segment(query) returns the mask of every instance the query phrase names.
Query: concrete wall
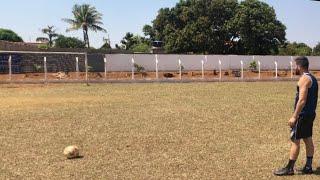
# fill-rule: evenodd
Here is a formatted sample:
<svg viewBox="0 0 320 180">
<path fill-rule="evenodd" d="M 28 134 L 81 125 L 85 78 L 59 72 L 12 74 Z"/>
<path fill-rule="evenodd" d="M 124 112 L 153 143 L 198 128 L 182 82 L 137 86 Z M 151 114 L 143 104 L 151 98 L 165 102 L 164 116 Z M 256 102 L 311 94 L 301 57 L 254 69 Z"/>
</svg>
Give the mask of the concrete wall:
<svg viewBox="0 0 320 180">
<path fill-rule="evenodd" d="M 223 70 L 232 69 L 240 69 L 241 67 L 240 61 L 243 61 L 245 69 L 249 68 L 250 62 L 254 61 L 261 61 L 261 70 L 271 70 L 275 69 L 275 60 L 278 64 L 278 69 L 290 69 L 291 56 L 248 56 L 226 55 L 207 55 L 207 62 L 204 55 L 168 55 L 162 54 L 158 56 L 159 66 L 159 71 L 174 71 L 178 70 L 178 60 L 181 59 L 183 66 L 185 70 L 201 70 L 201 60 L 206 61 L 204 66 L 206 70 L 210 70 L 219 69 L 219 60 L 221 60 Z M 133 57 L 136 63 L 144 67 L 148 71 L 155 71 L 156 66 L 155 63 L 155 55 L 149 54 L 137 54 L 133 55 L 127 54 L 106 54 L 107 61 L 107 65 L 108 71 L 131 71 L 132 65 L 131 60 Z M 320 56 L 312 56 L 308 57 L 310 62 L 310 70 L 320 70 Z"/>
<path fill-rule="evenodd" d="M 104 71 L 103 54 L 108 53 L 106 56 L 108 61 L 107 67 L 109 71 L 131 71 L 132 65 L 131 60 L 133 56 L 136 63 L 144 67 L 148 71 L 155 71 L 155 55 L 151 54 L 125 54 L 129 52 L 120 52 L 116 50 L 104 51 L 88 51 L 88 64 L 92 67 L 94 71 Z M 67 71 L 75 71 L 75 55 L 29 54 L 21 54 L 21 59 L 14 64 L 15 68 L 21 72 L 30 72 L 34 71 L 34 64 L 41 65 L 43 64 L 43 56 L 47 56 L 48 72 Z M 159 71 L 174 71 L 178 70 L 178 59 L 180 58 L 185 70 L 201 70 L 201 60 L 205 60 L 205 55 L 183 55 L 161 54 L 158 55 L 159 65 Z M 221 55 L 208 55 L 205 65 L 205 70 L 210 70 L 219 69 L 219 60 L 221 60 L 223 70 L 232 69 L 240 69 L 240 61 L 244 61 L 244 68 L 248 68 L 251 61 L 253 61 L 253 56 Z M 291 56 L 255 56 L 254 60 L 261 62 L 261 70 L 273 70 L 275 67 L 274 62 L 277 61 L 279 69 L 290 69 Z M 0 50 L 15 51 L 43 51 L 36 46 L 25 43 L 15 43 L 3 41 L 0 41 Z M 311 70 L 320 70 L 320 56 L 309 56 Z M 6 72 L 8 70 L 7 63 L 3 59 L 7 58 L 5 54 L 0 54 L 0 73 Z M 52 48 L 45 51 L 58 52 L 70 51 L 73 52 L 84 52 L 89 50 L 86 49 L 62 49 Z M 80 71 L 84 71 L 84 58 L 83 55 L 79 57 L 79 65 Z M 14 56 L 18 59 L 19 53 Z M 117 54 L 119 53 L 125 53 L 123 54 Z"/>
<path fill-rule="evenodd" d="M 249 65 L 253 60 L 261 62 L 261 70 L 274 70 L 275 66 L 274 62 L 278 61 L 278 69 L 290 69 L 291 56 L 247 56 L 225 55 L 208 55 L 206 60 L 204 55 L 176 55 L 160 54 L 158 57 L 159 64 L 158 65 L 159 71 L 176 71 L 179 69 L 178 60 L 181 59 L 184 70 L 201 70 L 202 60 L 206 62 L 204 66 L 205 70 L 219 70 L 219 60 L 221 60 L 223 70 L 236 69 L 241 69 L 240 61 L 243 61 L 245 69 L 249 68 Z M 13 59 L 14 73 L 36 72 L 35 64 L 43 67 L 43 57 L 47 56 L 47 66 L 48 72 L 56 72 L 60 71 L 71 72 L 76 70 L 76 57 L 79 57 L 79 68 L 81 72 L 85 71 L 84 60 L 84 55 L 60 54 L 17 54 L 13 55 Z M 134 58 L 135 62 L 136 63 L 142 66 L 148 71 L 155 71 L 156 67 L 155 59 L 155 55 L 151 54 L 88 54 L 88 65 L 91 66 L 93 71 L 100 72 L 104 72 L 104 57 L 107 57 L 107 71 L 131 71 L 132 67 L 131 59 Z M 5 60 L 8 59 L 8 54 L 1 53 L 0 56 L 0 73 L 8 73 L 8 65 Z M 308 57 L 310 62 L 310 70 L 320 70 L 320 56 L 311 56 L 313 57 Z"/>
</svg>

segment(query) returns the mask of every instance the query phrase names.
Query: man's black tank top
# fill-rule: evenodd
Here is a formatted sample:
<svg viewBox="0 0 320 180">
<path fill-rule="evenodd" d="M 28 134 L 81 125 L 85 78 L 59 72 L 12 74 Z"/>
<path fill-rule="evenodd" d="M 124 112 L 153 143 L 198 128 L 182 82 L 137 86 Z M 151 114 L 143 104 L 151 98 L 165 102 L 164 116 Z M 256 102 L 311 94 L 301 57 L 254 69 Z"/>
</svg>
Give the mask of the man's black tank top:
<svg viewBox="0 0 320 180">
<path fill-rule="evenodd" d="M 304 73 L 304 75 L 308 76 L 311 81 L 312 81 L 312 85 L 311 86 L 308 90 L 307 98 L 307 102 L 306 103 L 300 114 L 300 116 L 315 116 L 316 114 L 317 103 L 318 97 L 318 84 L 317 80 L 314 76 L 309 73 Z M 297 86 L 297 89 L 295 101 L 294 110 L 296 109 L 296 106 L 299 99 L 299 86 Z"/>
</svg>

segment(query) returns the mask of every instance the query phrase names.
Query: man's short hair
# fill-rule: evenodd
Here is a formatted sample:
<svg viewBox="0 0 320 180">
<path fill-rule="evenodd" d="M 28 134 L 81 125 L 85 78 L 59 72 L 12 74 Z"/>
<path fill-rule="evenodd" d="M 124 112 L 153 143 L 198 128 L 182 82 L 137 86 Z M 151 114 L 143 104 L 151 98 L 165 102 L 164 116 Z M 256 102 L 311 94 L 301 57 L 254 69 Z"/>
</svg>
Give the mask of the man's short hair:
<svg viewBox="0 0 320 180">
<path fill-rule="evenodd" d="M 301 57 L 297 57 L 295 60 L 295 61 L 297 65 L 297 66 L 301 67 L 305 69 L 308 69 L 309 67 L 309 63 L 308 58 L 304 56 L 299 56 Z"/>
</svg>

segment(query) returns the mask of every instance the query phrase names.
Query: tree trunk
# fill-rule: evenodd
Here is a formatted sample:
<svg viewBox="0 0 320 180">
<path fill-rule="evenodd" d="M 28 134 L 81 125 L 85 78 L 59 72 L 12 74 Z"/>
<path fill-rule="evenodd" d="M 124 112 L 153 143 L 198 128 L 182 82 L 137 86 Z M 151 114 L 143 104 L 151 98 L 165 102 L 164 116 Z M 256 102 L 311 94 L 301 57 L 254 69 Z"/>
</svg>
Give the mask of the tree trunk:
<svg viewBox="0 0 320 180">
<path fill-rule="evenodd" d="M 87 37 L 87 33 L 85 29 L 85 26 L 83 29 L 83 37 L 86 48 L 88 46 Z"/>
<path fill-rule="evenodd" d="M 53 45 L 52 40 L 52 36 L 49 35 L 49 47 L 52 47 L 52 43 Z"/>
<path fill-rule="evenodd" d="M 90 47 L 89 37 L 88 34 L 88 30 L 86 30 L 86 31 L 87 45 L 89 49 Z"/>
<path fill-rule="evenodd" d="M 87 44 L 86 41 L 86 37 L 84 27 L 83 30 L 83 39 L 85 44 Z"/>
<path fill-rule="evenodd" d="M 86 44 L 87 48 L 90 48 L 90 46 L 88 34 L 88 27 L 87 26 L 83 26 L 83 31 L 85 46 Z"/>
</svg>

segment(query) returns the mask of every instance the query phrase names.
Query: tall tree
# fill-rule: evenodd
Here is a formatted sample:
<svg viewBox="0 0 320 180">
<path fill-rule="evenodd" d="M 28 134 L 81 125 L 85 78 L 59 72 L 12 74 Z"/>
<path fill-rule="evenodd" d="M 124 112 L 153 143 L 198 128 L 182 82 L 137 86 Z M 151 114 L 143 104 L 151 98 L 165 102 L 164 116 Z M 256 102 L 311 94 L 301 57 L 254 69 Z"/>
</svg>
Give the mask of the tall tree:
<svg viewBox="0 0 320 180">
<path fill-rule="evenodd" d="M 90 47 L 88 32 L 90 30 L 95 32 L 99 31 L 106 32 L 106 30 L 100 25 L 103 25 L 102 21 L 102 17 L 103 15 L 97 11 L 95 7 L 90 6 L 89 4 L 85 4 L 81 5 L 75 4 L 72 12 L 74 16 L 74 19 L 63 19 L 63 20 L 71 25 L 72 26 L 66 30 L 69 31 L 82 29 L 83 31 L 84 41 L 86 44 L 89 49 Z"/>
<path fill-rule="evenodd" d="M 134 35 L 131 33 L 129 32 L 128 31 L 121 41 L 121 46 L 119 47 L 123 47 L 125 50 L 129 50 L 135 43 L 138 43 L 133 39 Z"/>
<path fill-rule="evenodd" d="M 11 30 L 7 29 L 1 29 L 0 27 L 0 40 L 15 42 L 23 42 L 22 38 L 16 34 L 16 33 Z"/>
<path fill-rule="evenodd" d="M 152 41 L 155 41 L 155 35 L 156 35 L 154 30 L 152 26 L 148 25 L 145 25 L 143 28 L 144 35 Z"/>
<path fill-rule="evenodd" d="M 170 53 L 183 53 L 187 52 L 202 53 L 227 53 L 229 44 L 226 44 L 232 37 L 225 27 L 226 22 L 233 17 L 238 4 L 237 0 L 182 0 L 173 8 L 164 8 L 160 9 L 156 18 L 152 23 L 152 29 L 148 25 L 144 27 L 145 35 L 149 35 L 152 39 L 159 40 L 164 42 L 166 51 Z"/>
<path fill-rule="evenodd" d="M 318 56 L 320 56 L 320 42 L 314 47 L 313 51 L 313 55 Z"/>
<path fill-rule="evenodd" d="M 54 26 L 47 26 L 47 27 L 42 29 L 41 31 L 48 36 L 49 42 L 49 46 L 52 47 L 53 43 L 53 38 L 57 37 L 59 35 L 56 33 L 56 29 L 54 29 Z"/>
<path fill-rule="evenodd" d="M 103 38 L 104 43 L 101 47 L 100 49 L 105 50 L 112 49 L 111 46 L 110 38 L 109 37 L 107 38 Z"/>
<path fill-rule="evenodd" d="M 243 46 L 246 54 L 259 54 L 263 55 L 272 54 L 277 54 L 279 45 L 283 44 L 286 41 L 285 34 L 286 27 L 277 19 L 276 14 L 274 9 L 267 4 L 263 2 L 256 0 L 246 0 L 242 1 L 237 9 L 235 16 L 229 21 L 228 26 L 229 31 L 235 36 L 239 44 Z"/>
<path fill-rule="evenodd" d="M 135 35 L 129 32 L 127 32 L 125 36 L 121 41 L 121 46 L 125 48 L 124 49 L 128 50 L 132 50 L 134 46 L 136 46 L 140 44 L 144 44 L 148 46 L 150 46 L 150 44 L 151 44 L 149 39 L 142 37 L 138 35 Z"/>
</svg>

